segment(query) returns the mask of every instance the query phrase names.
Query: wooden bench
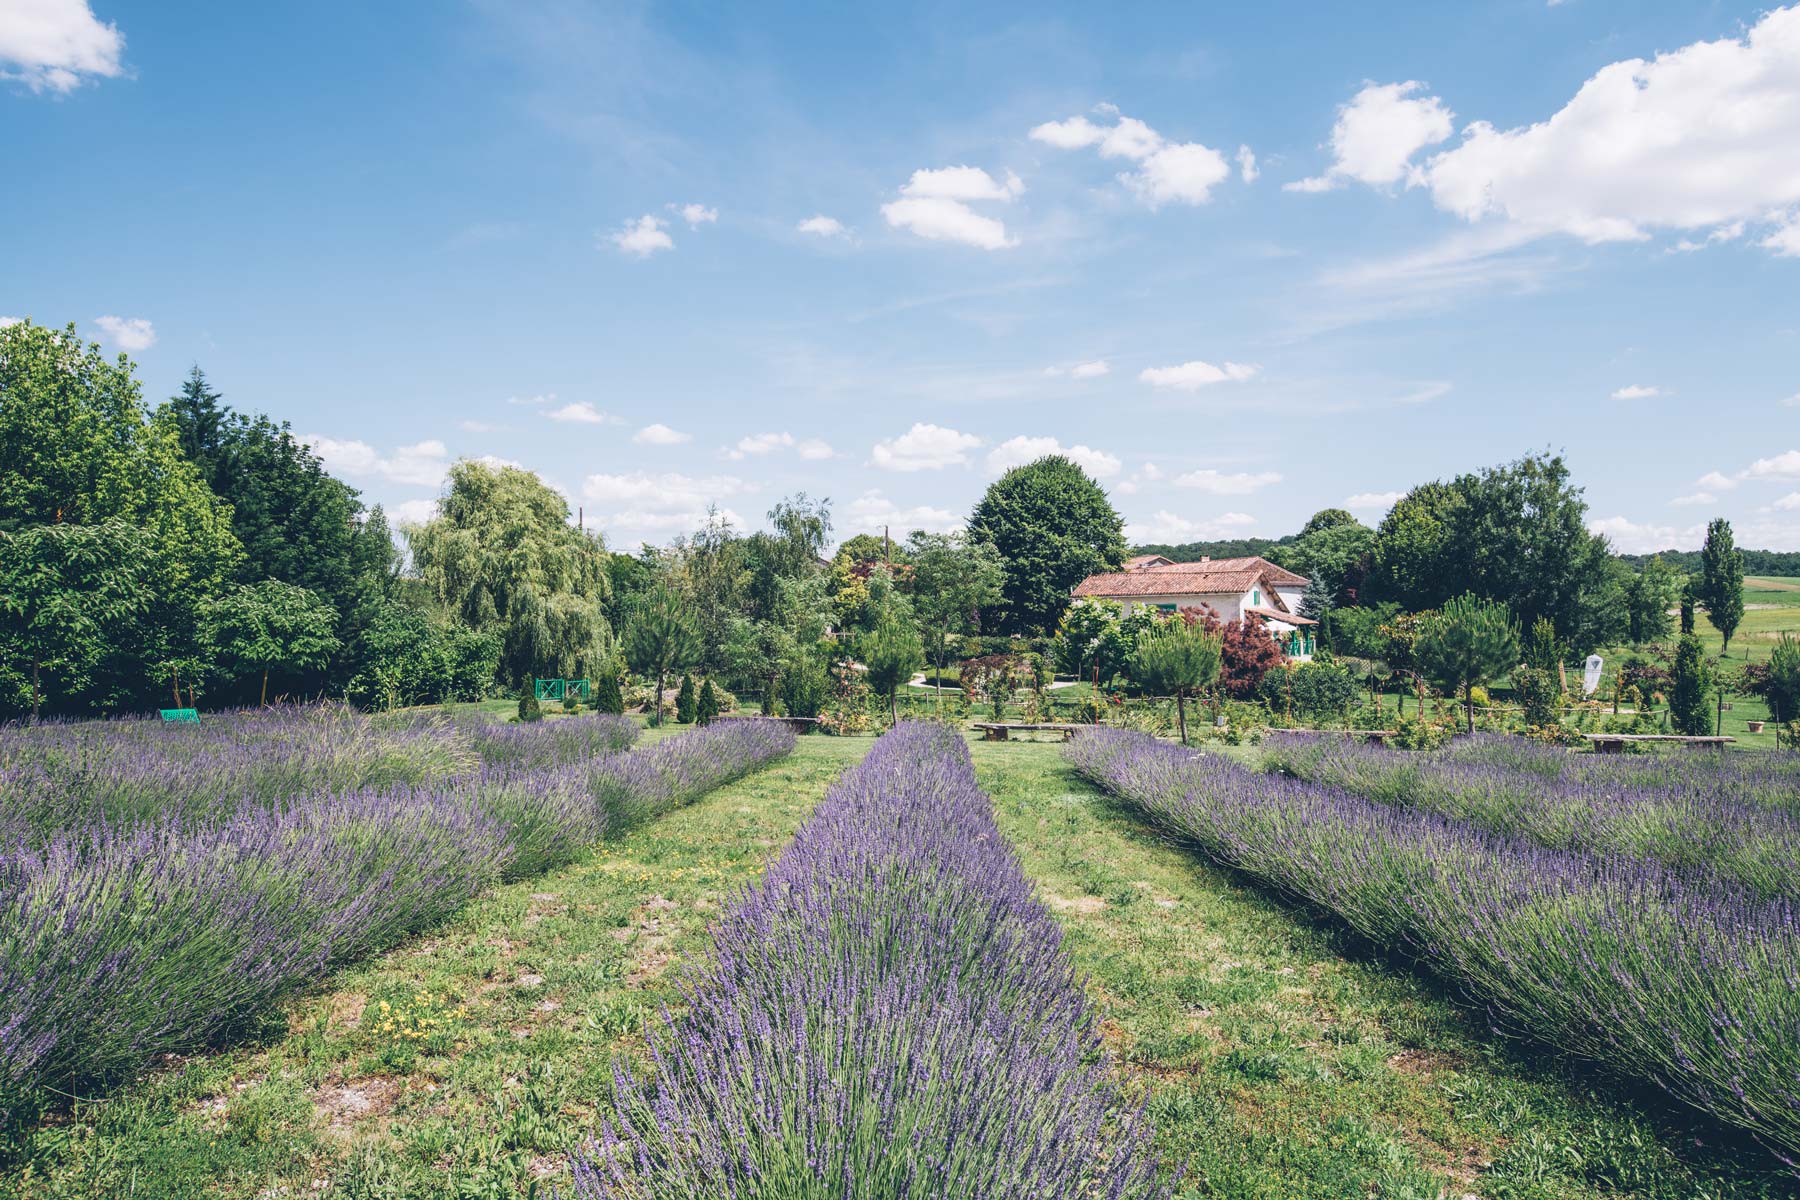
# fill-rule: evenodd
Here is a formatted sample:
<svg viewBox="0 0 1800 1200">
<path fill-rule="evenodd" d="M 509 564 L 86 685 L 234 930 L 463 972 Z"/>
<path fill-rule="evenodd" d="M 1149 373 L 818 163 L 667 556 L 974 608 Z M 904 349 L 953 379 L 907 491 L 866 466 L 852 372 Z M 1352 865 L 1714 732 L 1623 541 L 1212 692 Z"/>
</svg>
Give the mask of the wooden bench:
<svg viewBox="0 0 1800 1200">
<path fill-rule="evenodd" d="M 1727 744 L 1734 743 L 1736 739 L 1731 736 L 1644 735 L 1601 733 L 1590 733 L 1583 736 L 1591 742 L 1596 753 L 1605 754 L 1621 753 L 1627 743 L 1672 743 L 1710 747 L 1723 752 Z"/>
<path fill-rule="evenodd" d="M 1007 741 L 1011 732 L 1047 731 L 1061 733 L 1065 741 L 1070 740 L 1081 725 L 1061 723 L 1022 723 L 976 722 L 971 727 L 982 732 L 984 741 Z"/>
</svg>

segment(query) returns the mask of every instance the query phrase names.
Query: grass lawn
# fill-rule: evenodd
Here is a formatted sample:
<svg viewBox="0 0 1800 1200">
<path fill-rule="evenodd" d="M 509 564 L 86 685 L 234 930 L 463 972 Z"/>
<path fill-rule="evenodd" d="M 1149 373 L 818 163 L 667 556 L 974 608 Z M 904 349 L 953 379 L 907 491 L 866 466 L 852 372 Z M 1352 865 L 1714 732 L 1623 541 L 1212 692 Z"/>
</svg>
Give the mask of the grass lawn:
<svg viewBox="0 0 1800 1200">
<path fill-rule="evenodd" d="M 1534 1050 L 1503 1042 L 1414 973 L 1373 956 L 1335 926 L 1267 896 L 1152 832 L 1062 766 L 1058 742 L 975 743 L 977 771 L 1044 899 L 1069 930 L 1069 949 L 1099 1006 L 1103 1035 L 1158 1123 L 1160 1152 L 1188 1166 L 1182 1197 L 1378 1198 L 1769 1197 L 1790 1195 L 1763 1155 L 1710 1125 L 1690 1125 L 1641 1094 L 1638 1101 Z M 324 988 L 293 1003 L 253 1046 L 179 1062 L 104 1102 L 84 1104 L 42 1133 L 34 1158 L 0 1173 L 0 1196 L 318 1198 L 539 1197 L 567 1180 L 564 1155 L 593 1129 L 615 1054 L 638 1051 L 645 1026 L 673 996 L 671 964 L 706 947 L 706 925 L 721 903 L 781 848 L 839 771 L 867 752 L 870 740 L 803 737 L 795 756 L 605 846 L 569 869 L 493 891 L 446 928 L 334 976 Z"/>
<path fill-rule="evenodd" d="M 781 848 L 839 771 L 865 754 L 871 741 L 808 737 L 793 756 L 632 832 L 567 869 L 501 888 L 471 904 L 454 924 L 331 978 L 327 988 L 296 1002 L 255 1047 L 188 1059 L 100 1103 L 85 1104 L 40 1135 L 37 1156 L 0 1174 L 0 1197 L 259 1198 L 281 1196 L 398 1200 L 402 1198 L 548 1196 L 548 1183 L 568 1183 L 564 1155 L 594 1128 L 594 1100 L 610 1091 L 612 1056 L 640 1045 L 640 1031 L 674 995 L 668 966 L 706 945 L 705 927 L 720 904 Z"/>
<path fill-rule="evenodd" d="M 1789 1195 L 1792 1182 L 1765 1154 L 1709 1124 L 1691 1122 L 1655 1097 L 1601 1081 L 1535 1047 L 1495 1040 L 1482 1022 L 1418 974 L 1374 955 L 1339 927 L 1274 899 L 1159 835 L 1067 770 L 1052 744 L 978 743 L 973 747 L 981 781 L 995 798 L 1001 825 L 1070 934 L 1070 950 L 1103 1009 L 1105 1038 L 1147 1096 L 1164 1155 L 1188 1164 L 1188 1196 L 1293 1198 L 1453 1197 L 1511 1198 L 1625 1196 L 1674 1199 Z"/>
</svg>

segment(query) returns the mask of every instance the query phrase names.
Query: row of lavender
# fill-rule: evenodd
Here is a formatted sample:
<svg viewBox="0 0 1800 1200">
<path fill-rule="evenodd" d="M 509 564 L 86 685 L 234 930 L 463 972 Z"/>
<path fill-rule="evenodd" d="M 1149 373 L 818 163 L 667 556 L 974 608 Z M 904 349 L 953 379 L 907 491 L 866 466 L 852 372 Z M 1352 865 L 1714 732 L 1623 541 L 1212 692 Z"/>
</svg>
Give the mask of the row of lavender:
<svg viewBox="0 0 1800 1200">
<path fill-rule="evenodd" d="M 1475 734 L 1434 753 L 1399 751 L 1334 739 L 1275 734 L 1265 744 L 1264 767 L 1298 778 L 1352 792 L 1382 803 L 1434 813 L 1551 848 L 1652 859 L 1695 879 L 1721 878 L 1746 886 L 1763 897 L 1800 897 L 1800 756 L 1685 754 L 1678 757 L 1578 755 L 1515 737 Z"/>
<path fill-rule="evenodd" d="M 759 884 L 734 902 L 715 929 L 716 949 L 685 980 L 685 1009 L 651 1038 L 651 1067 L 642 1079 L 615 1067 L 615 1113 L 575 1164 L 576 1193 L 591 1200 L 607 1197 L 829 1196 L 1010 1198 L 1141 1197 L 1166 1195 L 1146 1150 L 1147 1128 L 1115 1093 L 1085 998 L 1061 944 L 1061 935 L 1001 837 L 960 737 L 941 727 L 903 724 L 879 739 L 865 760 L 841 779 Z"/>
<path fill-rule="evenodd" d="M 306 760 L 364 718 L 342 713 L 302 713 L 216 722 L 222 728 L 200 736 L 133 723 L 0 731 L 7 770 L 0 805 L 25 797 L 34 763 L 74 793 L 35 804 L 28 820 L 9 820 L 0 850 L 0 1129 L 31 1119 L 50 1095 L 84 1094 L 141 1068 L 159 1055 L 215 1045 L 332 966 L 363 956 L 440 922 L 489 883 L 557 866 L 627 821 L 655 814 L 791 751 L 793 734 L 772 721 L 735 723 L 689 733 L 625 754 L 636 729 L 608 718 L 548 722 L 543 730 L 455 729 L 434 721 L 395 730 L 368 729 L 370 744 L 328 757 L 319 774 L 330 786 L 302 789 Z M 135 779 L 166 790 L 167 812 L 140 816 L 130 790 Z M 184 765 L 194 773 L 185 794 L 173 785 Z"/>
<path fill-rule="evenodd" d="M 1431 813 L 1386 805 L 1337 789 L 1251 770 L 1124 731 L 1098 730 L 1077 737 L 1067 754 L 1081 772 L 1212 856 L 1335 913 L 1377 943 L 1401 946 L 1487 1007 L 1499 1023 L 1653 1084 L 1789 1153 L 1800 1153 L 1800 909 L 1787 898 L 1768 899 L 1721 881 L 1695 881 L 1647 859 L 1551 850 Z"/>
</svg>

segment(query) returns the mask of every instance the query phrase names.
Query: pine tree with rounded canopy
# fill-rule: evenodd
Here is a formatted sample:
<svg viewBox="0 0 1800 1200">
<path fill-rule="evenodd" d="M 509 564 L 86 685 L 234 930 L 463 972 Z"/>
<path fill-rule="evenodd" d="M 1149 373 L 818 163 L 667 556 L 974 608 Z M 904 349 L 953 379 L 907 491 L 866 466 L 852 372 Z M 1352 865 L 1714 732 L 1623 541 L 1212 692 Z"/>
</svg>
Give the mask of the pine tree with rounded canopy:
<svg viewBox="0 0 1800 1200">
<path fill-rule="evenodd" d="M 1176 698 L 1179 730 L 1183 745 L 1189 744 L 1185 718 L 1185 700 L 1213 683 L 1219 677 L 1221 662 L 1221 639 L 1207 631 L 1201 623 L 1176 616 L 1158 622 L 1154 627 L 1139 634 L 1130 663 L 1131 677 L 1154 694 L 1172 695 Z"/>
<path fill-rule="evenodd" d="M 1441 687 L 1464 698 L 1468 731 L 1473 732 L 1473 690 L 1519 665 L 1519 627 L 1507 606 L 1466 594 L 1448 602 L 1422 622 L 1414 655 L 1424 673 Z"/>
</svg>

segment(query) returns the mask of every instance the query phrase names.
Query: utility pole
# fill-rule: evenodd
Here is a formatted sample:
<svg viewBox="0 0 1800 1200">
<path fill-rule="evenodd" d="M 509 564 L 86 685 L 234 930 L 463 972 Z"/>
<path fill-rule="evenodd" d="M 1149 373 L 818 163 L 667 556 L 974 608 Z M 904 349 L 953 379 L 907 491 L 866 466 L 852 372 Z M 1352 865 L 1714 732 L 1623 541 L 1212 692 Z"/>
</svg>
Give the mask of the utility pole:
<svg viewBox="0 0 1800 1200">
<path fill-rule="evenodd" d="M 889 532 L 889 526 L 884 524 L 884 563 L 891 570 L 891 540 Z"/>
</svg>

